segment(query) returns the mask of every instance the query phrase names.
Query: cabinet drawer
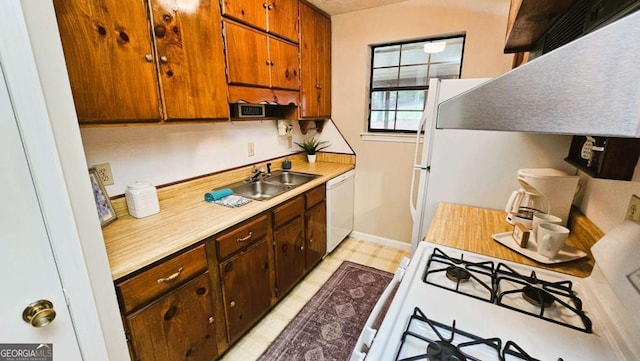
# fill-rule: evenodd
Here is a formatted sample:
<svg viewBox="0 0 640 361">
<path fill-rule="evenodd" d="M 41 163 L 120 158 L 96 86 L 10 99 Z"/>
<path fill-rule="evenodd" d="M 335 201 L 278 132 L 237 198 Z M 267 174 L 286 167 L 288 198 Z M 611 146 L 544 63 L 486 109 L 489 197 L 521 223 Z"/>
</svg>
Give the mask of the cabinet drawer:
<svg viewBox="0 0 640 361">
<path fill-rule="evenodd" d="M 278 228 L 285 223 L 294 218 L 301 215 L 304 209 L 304 200 L 302 196 L 300 196 L 278 207 L 273 210 L 274 220 L 274 228 Z"/>
<path fill-rule="evenodd" d="M 216 237 L 216 244 L 218 259 L 222 259 L 230 255 L 236 251 L 266 236 L 267 230 L 267 215 L 262 215 L 246 222 L 238 226 L 227 232 L 223 233 Z"/>
<path fill-rule="evenodd" d="M 306 203 L 306 209 L 308 209 L 312 207 L 322 201 L 325 200 L 326 194 L 326 185 L 322 185 L 317 187 L 305 193 Z"/>
<path fill-rule="evenodd" d="M 125 312 L 127 312 L 182 284 L 193 276 L 203 272 L 207 269 L 207 260 L 204 244 L 195 248 L 171 258 L 147 270 L 140 274 L 117 284 L 117 288 L 123 300 Z"/>
</svg>

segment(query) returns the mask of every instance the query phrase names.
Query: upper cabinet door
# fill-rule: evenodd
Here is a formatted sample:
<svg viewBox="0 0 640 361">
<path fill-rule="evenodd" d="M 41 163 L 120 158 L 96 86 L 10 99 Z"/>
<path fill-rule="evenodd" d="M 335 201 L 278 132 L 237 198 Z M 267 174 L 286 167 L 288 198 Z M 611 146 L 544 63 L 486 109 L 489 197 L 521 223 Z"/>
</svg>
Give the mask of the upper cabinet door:
<svg viewBox="0 0 640 361">
<path fill-rule="evenodd" d="M 226 16 L 254 26 L 266 31 L 267 29 L 267 18 L 266 13 L 268 5 L 269 5 L 267 0 L 220 0 L 222 5 L 222 13 Z"/>
<path fill-rule="evenodd" d="M 165 106 L 165 111 L 167 119 L 227 119 L 229 115 L 223 46 L 222 42 L 220 10 L 217 0 L 203 0 L 185 3 L 180 1 L 151 0 L 153 32 L 155 38 L 159 78 Z"/>
<path fill-rule="evenodd" d="M 112 0 L 53 0 L 77 113 L 80 122 L 93 123 L 108 121 L 158 120 L 161 118 L 158 86 L 145 4 L 143 0 L 122 1 Z"/>
<path fill-rule="evenodd" d="M 269 37 L 269 47 L 271 71 L 271 86 L 275 88 L 295 89 L 299 89 L 300 85 L 299 78 L 299 68 L 298 47 L 277 39 Z"/>
<path fill-rule="evenodd" d="M 299 24 L 298 18 L 299 16 L 299 5 L 298 0 L 270 0 L 267 7 L 268 23 L 268 29 L 269 33 L 275 34 L 297 43 L 299 42 L 298 36 Z"/>
<path fill-rule="evenodd" d="M 301 26 L 300 37 L 301 71 L 301 117 L 308 118 L 331 117 L 331 24 L 329 19 L 302 1 L 300 7 L 300 22 Z"/>
<path fill-rule="evenodd" d="M 270 60 L 268 54 L 268 39 L 266 34 L 260 32 L 247 27 L 229 22 L 225 22 L 226 44 L 226 53 L 229 79 L 229 83 L 236 84 L 254 85 L 270 87 Z"/>
<path fill-rule="evenodd" d="M 320 100 L 318 106 L 318 116 L 331 117 L 331 22 L 329 18 L 318 14 L 316 20 L 316 40 L 318 44 L 319 51 L 318 58 L 318 83 L 320 86 Z"/>
</svg>

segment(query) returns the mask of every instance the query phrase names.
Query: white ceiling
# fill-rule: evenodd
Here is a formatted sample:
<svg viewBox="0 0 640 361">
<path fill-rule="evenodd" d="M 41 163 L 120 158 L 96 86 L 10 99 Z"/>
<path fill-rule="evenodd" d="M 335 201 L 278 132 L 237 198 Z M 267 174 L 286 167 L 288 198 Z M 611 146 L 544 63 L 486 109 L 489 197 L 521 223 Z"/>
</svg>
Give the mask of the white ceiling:
<svg viewBox="0 0 640 361">
<path fill-rule="evenodd" d="M 333 15 L 366 9 L 401 2 L 406 0 L 307 0 L 311 3 L 328 14 Z"/>
<path fill-rule="evenodd" d="M 357 11 L 402 2 L 408 0 L 306 0 L 331 16 L 339 14 Z M 510 0 L 484 0 L 480 1 L 474 0 L 428 0 L 434 3 L 446 4 L 446 6 L 456 8 L 462 8 L 475 11 L 490 12 L 506 17 L 509 9 Z"/>
</svg>

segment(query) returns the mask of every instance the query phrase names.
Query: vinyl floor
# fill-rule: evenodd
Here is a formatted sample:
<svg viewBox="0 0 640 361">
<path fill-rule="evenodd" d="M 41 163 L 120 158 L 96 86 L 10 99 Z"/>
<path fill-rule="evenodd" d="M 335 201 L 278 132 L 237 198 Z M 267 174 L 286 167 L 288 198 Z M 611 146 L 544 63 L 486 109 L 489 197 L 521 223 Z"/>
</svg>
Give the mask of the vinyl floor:
<svg viewBox="0 0 640 361">
<path fill-rule="evenodd" d="M 371 243 L 349 237 L 317 266 L 279 303 L 255 326 L 241 339 L 227 351 L 221 360 L 226 361 L 247 361 L 256 360 L 309 300 L 341 264 L 345 260 L 361 264 L 394 273 L 403 257 L 410 257 L 409 252 L 394 248 Z"/>
</svg>

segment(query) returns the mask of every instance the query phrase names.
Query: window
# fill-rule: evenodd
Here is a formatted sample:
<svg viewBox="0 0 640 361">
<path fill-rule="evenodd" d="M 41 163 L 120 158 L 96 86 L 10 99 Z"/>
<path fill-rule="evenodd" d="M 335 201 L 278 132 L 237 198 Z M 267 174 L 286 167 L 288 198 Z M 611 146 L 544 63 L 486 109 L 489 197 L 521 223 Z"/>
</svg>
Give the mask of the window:
<svg viewBox="0 0 640 361">
<path fill-rule="evenodd" d="M 443 79 L 460 78 L 463 54 L 465 35 L 459 35 L 451 37 L 442 37 L 422 39 L 415 41 L 372 46 L 372 54 L 368 132 L 408 132 L 415 133 L 425 106 L 430 78 L 439 78 Z"/>
</svg>

